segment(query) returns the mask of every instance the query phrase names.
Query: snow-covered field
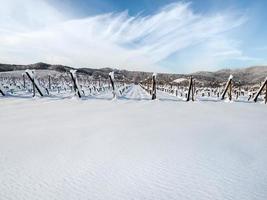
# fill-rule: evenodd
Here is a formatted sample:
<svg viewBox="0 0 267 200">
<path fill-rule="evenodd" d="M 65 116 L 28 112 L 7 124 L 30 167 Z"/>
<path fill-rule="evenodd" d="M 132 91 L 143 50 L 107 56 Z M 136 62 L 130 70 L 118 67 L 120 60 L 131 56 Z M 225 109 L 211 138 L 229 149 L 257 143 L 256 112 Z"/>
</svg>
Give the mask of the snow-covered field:
<svg viewBox="0 0 267 200">
<path fill-rule="evenodd" d="M 186 103 L 159 92 L 157 101 L 150 101 L 150 96 L 139 86 L 133 85 L 124 96 L 117 100 L 110 100 L 106 97 L 82 100 L 74 98 L 70 99 L 44 98 L 15 98 L 9 97 L 0 99 L 0 200 L 17 200 L 71 200 L 81 199 L 104 200 L 151 199 L 169 200 L 173 199 L 184 200 L 267 200 L 267 108 L 265 104 L 237 102 L 231 103 L 207 101 L 192 102 Z"/>
</svg>

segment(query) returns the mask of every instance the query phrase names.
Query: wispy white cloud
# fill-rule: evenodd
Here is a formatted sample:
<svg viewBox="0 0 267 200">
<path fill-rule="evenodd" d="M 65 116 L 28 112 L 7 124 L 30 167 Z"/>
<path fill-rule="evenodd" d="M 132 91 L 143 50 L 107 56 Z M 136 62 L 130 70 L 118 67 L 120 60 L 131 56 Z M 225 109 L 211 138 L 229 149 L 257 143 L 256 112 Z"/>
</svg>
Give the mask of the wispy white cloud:
<svg viewBox="0 0 267 200">
<path fill-rule="evenodd" d="M 206 50 L 205 48 L 204 52 L 207 54 L 207 52 L 212 59 L 210 65 L 214 65 L 217 63 L 227 60 L 234 60 L 253 61 L 258 61 L 261 59 L 254 57 L 246 56 L 240 48 L 240 42 L 230 39 L 224 36 L 220 36 L 213 38 L 209 39 L 205 45 Z"/>
<path fill-rule="evenodd" d="M 0 8 L 0 62 L 13 63 L 29 63 L 42 61 L 52 63 L 57 63 L 80 67 L 118 67 L 130 69 L 137 69 L 159 71 L 164 71 L 164 68 L 158 63 L 175 53 L 182 51 L 189 47 L 200 45 L 205 52 L 200 52 L 200 55 L 209 55 L 210 60 L 205 59 L 204 61 L 198 56 L 192 56 L 193 62 L 190 58 L 187 63 L 188 68 L 193 67 L 198 63 L 203 63 L 200 66 L 208 64 L 217 64 L 222 60 L 231 57 L 235 57 L 241 59 L 245 57 L 234 41 L 225 36 L 227 32 L 241 25 L 246 21 L 246 17 L 237 13 L 231 12 L 219 13 L 212 15 L 202 15 L 194 12 L 189 3 L 179 3 L 171 4 L 161 9 L 153 15 L 145 16 L 140 15 L 134 16 L 129 16 L 127 12 L 117 13 L 109 13 L 81 19 L 69 19 L 50 5 L 44 1 L 27 0 L 23 1 L 15 0 L 11 3 L 8 1 L 0 0 L 0 3 L 6 5 Z"/>
<path fill-rule="evenodd" d="M 14 32 L 27 32 L 41 29 L 45 27 L 49 26 L 62 21 L 66 19 L 63 14 L 59 12 L 53 7 L 42 0 L 22 0 L 24 1 L 16 0 L 11 1 L 7 0 L 0 0 L 0 27 L 1 33 L 5 31 Z"/>
</svg>

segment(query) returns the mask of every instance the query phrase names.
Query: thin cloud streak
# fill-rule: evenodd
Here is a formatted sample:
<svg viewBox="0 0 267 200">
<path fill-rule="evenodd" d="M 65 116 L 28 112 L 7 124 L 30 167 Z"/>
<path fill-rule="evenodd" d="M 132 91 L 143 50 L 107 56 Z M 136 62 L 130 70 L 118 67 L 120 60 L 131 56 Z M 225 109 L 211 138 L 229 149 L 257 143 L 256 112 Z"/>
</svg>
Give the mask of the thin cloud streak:
<svg viewBox="0 0 267 200">
<path fill-rule="evenodd" d="M 57 64 L 63 64 L 78 67 L 113 67 L 134 70 L 159 71 L 165 71 L 164 67 L 159 64 L 162 60 L 166 59 L 171 55 L 192 46 L 202 45 L 207 53 L 212 52 L 212 57 L 219 57 L 220 59 L 213 59 L 209 63 L 213 64 L 227 58 L 236 57 L 240 59 L 245 58 L 237 45 L 227 41 L 232 41 L 225 36 L 228 31 L 240 26 L 246 22 L 246 17 L 237 13 L 220 13 L 213 15 L 201 15 L 194 12 L 189 3 L 179 3 L 171 4 L 161 9 L 153 15 L 145 16 L 140 15 L 134 16 L 129 16 L 127 12 L 117 13 L 109 13 L 81 19 L 69 19 L 49 5 L 45 1 L 41 1 L 42 8 L 32 0 L 25 0 L 24 7 L 21 12 L 30 12 L 34 9 L 34 13 L 30 13 L 12 15 L 12 9 L 16 8 L 16 4 L 9 5 L 8 2 L 4 2 L 9 12 L 8 25 L 4 20 L 0 20 L 0 62 L 7 63 L 31 63 L 40 61 Z M 196 58 L 200 60 L 192 62 L 190 59 L 187 63 L 189 71 L 194 68 L 195 64 L 202 62 L 201 58 Z M 218 46 L 214 47 L 214 38 L 219 38 L 224 43 L 217 43 Z M 48 15 L 50 17 L 42 17 Z"/>
</svg>

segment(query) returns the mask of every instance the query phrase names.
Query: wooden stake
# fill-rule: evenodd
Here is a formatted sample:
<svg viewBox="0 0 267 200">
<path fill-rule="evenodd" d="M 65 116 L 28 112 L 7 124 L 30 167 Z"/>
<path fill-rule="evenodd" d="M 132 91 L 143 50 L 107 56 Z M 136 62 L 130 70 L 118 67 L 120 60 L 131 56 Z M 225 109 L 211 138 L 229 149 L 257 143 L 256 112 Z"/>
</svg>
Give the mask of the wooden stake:
<svg viewBox="0 0 267 200">
<path fill-rule="evenodd" d="M 79 98 L 81 98 L 81 92 L 78 85 L 78 82 L 76 74 L 76 70 L 71 70 L 70 72 L 73 83 L 73 85 L 75 93 L 77 93 Z"/>
<path fill-rule="evenodd" d="M 116 98 L 115 86 L 114 81 L 114 72 L 110 72 L 109 75 L 110 82 L 112 87 L 113 93 L 112 91 L 113 95 L 113 98 Z"/>
<path fill-rule="evenodd" d="M 23 76 L 23 87 L 26 88 L 26 87 L 25 74 L 21 75 Z"/>
<path fill-rule="evenodd" d="M 187 96 L 187 100 L 185 101 L 190 101 L 190 96 L 192 96 L 191 100 L 192 99 L 193 102 L 193 79 L 191 75 L 190 80 L 189 87 Z"/>
<path fill-rule="evenodd" d="M 2 96 L 5 96 L 5 94 L 1 88 L 0 87 L 0 92 Z"/>
<path fill-rule="evenodd" d="M 231 102 L 232 98 L 232 80 L 230 81 L 229 90 L 229 99 Z"/>
<path fill-rule="evenodd" d="M 152 100 L 155 100 L 156 98 L 156 76 L 155 72 L 152 76 Z"/>
<path fill-rule="evenodd" d="M 255 101 L 253 102 L 257 102 L 258 97 L 261 93 L 265 86 L 267 87 L 267 76 L 264 82 L 261 86 L 257 93 L 256 94 L 256 95 L 253 100 Z"/>
<path fill-rule="evenodd" d="M 31 80 L 33 89 L 33 98 L 35 95 L 35 87 L 37 90 L 40 95 L 40 96 L 44 96 L 44 94 L 41 90 L 41 88 L 39 88 L 39 84 L 36 82 L 34 81 L 36 81 L 34 76 L 33 71 L 27 70 L 25 72 L 29 79 Z"/>
<path fill-rule="evenodd" d="M 229 100 L 233 99 L 232 98 L 232 81 L 233 77 L 234 76 L 230 75 L 227 83 L 222 95 L 221 100 L 224 100 L 225 98 L 225 96 L 230 86 L 229 96 Z"/>
<path fill-rule="evenodd" d="M 32 83 L 32 87 L 33 93 L 33 97 L 35 97 L 35 86 L 33 81 Z"/>
<path fill-rule="evenodd" d="M 192 101 L 196 100 L 195 99 L 195 97 L 196 89 L 195 80 L 193 80 L 192 94 Z"/>
<path fill-rule="evenodd" d="M 48 89 L 51 90 L 51 76 L 49 75 L 48 79 L 49 85 L 48 84 Z"/>
</svg>

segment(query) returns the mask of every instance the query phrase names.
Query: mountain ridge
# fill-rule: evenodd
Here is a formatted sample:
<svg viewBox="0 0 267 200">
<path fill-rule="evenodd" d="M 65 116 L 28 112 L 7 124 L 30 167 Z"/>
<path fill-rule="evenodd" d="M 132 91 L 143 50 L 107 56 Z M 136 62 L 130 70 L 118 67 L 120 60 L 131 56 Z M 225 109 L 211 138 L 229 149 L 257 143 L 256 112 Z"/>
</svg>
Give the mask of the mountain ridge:
<svg viewBox="0 0 267 200">
<path fill-rule="evenodd" d="M 252 66 L 250 67 L 234 69 L 226 68 L 228 69 L 221 69 L 213 72 L 211 71 L 199 71 L 191 73 L 186 74 L 164 73 L 158 73 L 158 80 L 162 82 L 171 82 L 176 79 L 185 77 L 192 76 L 198 80 L 204 82 L 210 82 L 221 83 L 228 79 L 228 78 L 231 73 L 234 77 L 234 81 L 242 85 L 247 84 L 255 84 L 260 82 L 264 80 L 267 76 L 267 66 Z M 72 69 L 76 69 L 77 73 L 92 76 L 96 78 L 101 77 L 107 78 L 110 71 L 114 71 L 118 79 L 122 79 L 126 78 L 132 81 L 139 82 L 146 79 L 152 75 L 152 72 L 136 71 L 131 71 L 123 69 L 101 68 L 99 69 L 82 67 L 84 68 L 74 68 L 69 66 L 61 65 L 56 65 L 41 62 L 27 65 L 3 64 L 0 63 L 0 72 L 6 72 L 22 70 L 28 69 L 41 70 L 51 70 L 63 73 L 70 71 Z"/>
</svg>

